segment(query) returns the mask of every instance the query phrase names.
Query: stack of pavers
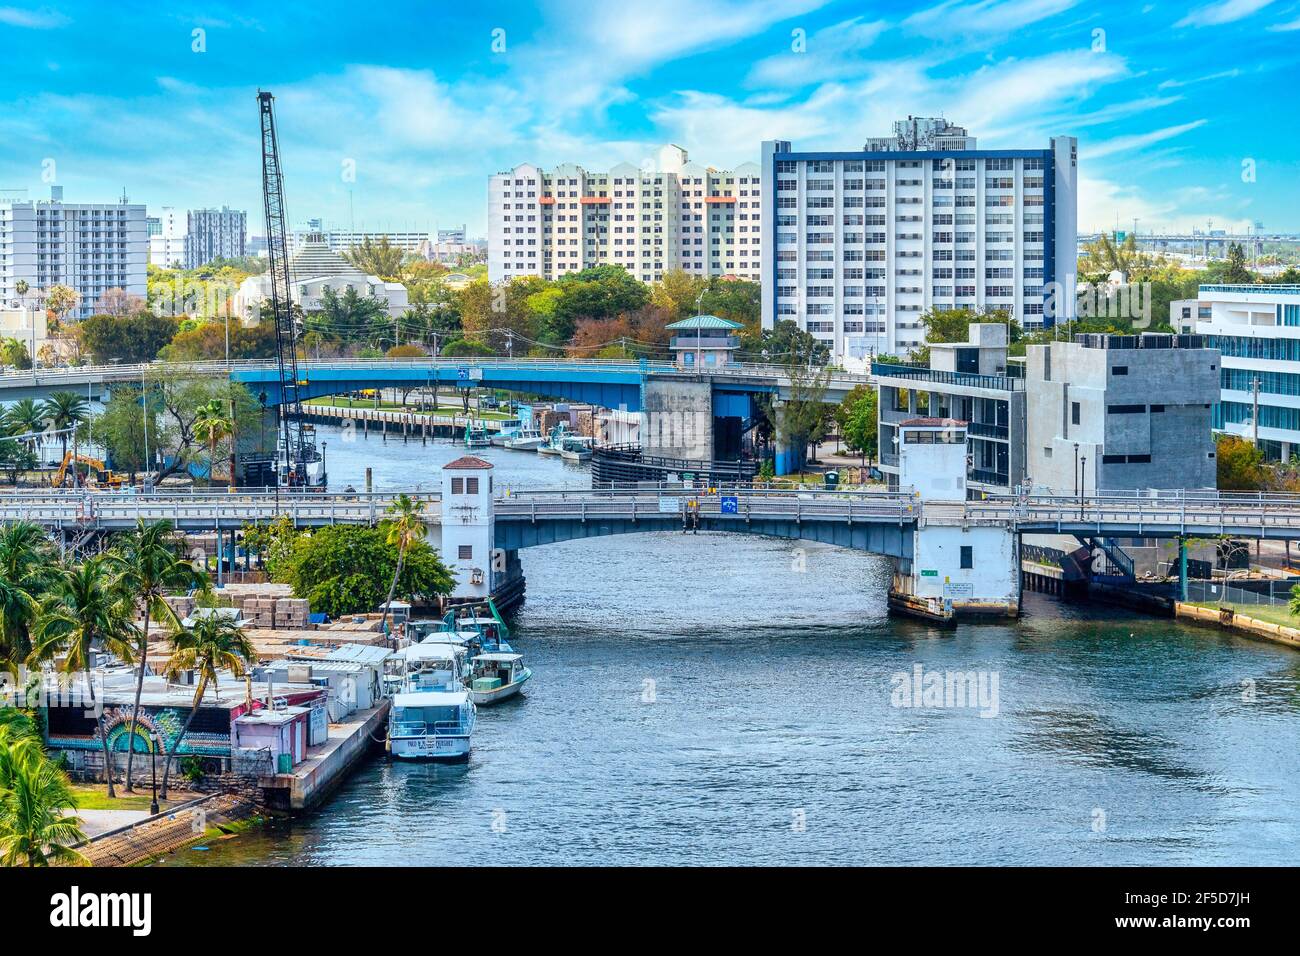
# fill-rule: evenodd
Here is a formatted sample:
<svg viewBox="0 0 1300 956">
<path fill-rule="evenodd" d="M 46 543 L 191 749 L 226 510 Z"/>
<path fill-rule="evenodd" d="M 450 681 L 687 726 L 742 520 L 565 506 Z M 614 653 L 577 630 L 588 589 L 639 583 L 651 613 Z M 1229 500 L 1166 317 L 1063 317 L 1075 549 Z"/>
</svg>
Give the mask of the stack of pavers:
<svg viewBox="0 0 1300 956">
<path fill-rule="evenodd" d="M 307 599 L 295 598 L 280 598 L 275 601 L 274 628 L 302 629 L 307 627 L 309 622 L 309 605 Z"/>
<path fill-rule="evenodd" d="M 243 598 L 242 610 L 244 618 L 252 621 L 254 627 L 265 628 L 272 628 L 276 626 L 275 618 L 276 598 L 270 596 L 256 595 L 248 595 Z"/>
</svg>

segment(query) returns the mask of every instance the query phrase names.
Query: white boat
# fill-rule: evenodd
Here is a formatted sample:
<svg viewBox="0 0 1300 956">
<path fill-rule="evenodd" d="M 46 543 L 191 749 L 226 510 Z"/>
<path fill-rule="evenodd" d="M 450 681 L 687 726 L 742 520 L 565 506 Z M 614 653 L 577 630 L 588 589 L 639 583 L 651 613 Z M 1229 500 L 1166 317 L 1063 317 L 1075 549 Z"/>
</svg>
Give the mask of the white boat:
<svg viewBox="0 0 1300 956">
<path fill-rule="evenodd" d="M 520 694 L 524 685 L 533 673 L 524 665 L 522 655 L 517 653 L 498 653 L 482 653 L 472 659 L 469 685 L 471 698 L 476 705 L 490 705 Z"/>
<path fill-rule="evenodd" d="M 472 449 L 490 447 L 491 442 L 485 426 L 481 423 L 467 423 L 464 438 L 466 447 Z"/>
<path fill-rule="evenodd" d="M 500 422 L 498 431 L 490 436 L 490 445 L 498 447 L 508 447 L 507 442 L 518 435 L 524 426 L 519 419 L 508 419 Z"/>
<path fill-rule="evenodd" d="M 538 446 L 537 451 L 539 455 L 553 455 L 557 456 L 561 454 L 565 440 L 569 434 L 565 425 L 562 423 L 557 425 L 552 429 L 548 438 L 544 443 Z"/>
<path fill-rule="evenodd" d="M 476 717 L 475 705 L 464 685 L 466 648 L 462 645 L 439 641 L 427 641 L 404 648 L 405 671 L 401 691 L 394 695 L 388 721 L 388 749 L 392 756 L 404 759 L 463 759 L 469 756 L 471 736 Z"/>
<path fill-rule="evenodd" d="M 467 759 L 470 753 L 472 732 L 476 717 L 476 709 L 469 692 L 463 689 L 455 690 L 402 692 L 394 696 L 389 718 L 388 746 L 391 756 L 402 759 L 437 759 L 448 760 Z"/>
<path fill-rule="evenodd" d="M 545 436 L 536 428 L 530 425 L 521 427 L 513 436 L 506 438 L 503 444 L 507 449 L 533 451 L 541 447 L 546 441 Z"/>
<path fill-rule="evenodd" d="M 570 435 L 565 437 L 561 445 L 560 455 L 564 460 L 578 462 L 591 460 L 593 453 L 594 439 L 590 437 Z"/>
</svg>

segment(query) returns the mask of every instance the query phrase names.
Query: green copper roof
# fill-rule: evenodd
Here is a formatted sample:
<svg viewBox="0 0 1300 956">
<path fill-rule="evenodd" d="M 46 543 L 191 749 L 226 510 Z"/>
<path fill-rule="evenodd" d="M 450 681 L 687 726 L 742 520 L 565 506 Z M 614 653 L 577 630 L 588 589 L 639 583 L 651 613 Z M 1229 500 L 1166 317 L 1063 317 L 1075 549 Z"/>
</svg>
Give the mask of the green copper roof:
<svg viewBox="0 0 1300 956">
<path fill-rule="evenodd" d="M 742 324 L 711 315 L 697 315 L 665 326 L 671 330 L 692 329 L 714 329 L 737 330 L 743 328 Z"/>
</svg>

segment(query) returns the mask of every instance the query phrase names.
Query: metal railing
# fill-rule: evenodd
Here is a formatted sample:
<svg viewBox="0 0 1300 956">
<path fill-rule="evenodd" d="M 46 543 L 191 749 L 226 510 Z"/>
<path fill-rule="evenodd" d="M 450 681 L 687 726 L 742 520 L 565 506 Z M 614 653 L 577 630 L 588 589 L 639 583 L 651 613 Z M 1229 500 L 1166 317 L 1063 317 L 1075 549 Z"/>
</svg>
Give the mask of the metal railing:
<svg viewBox="0 0 1300 956">
<path fill-rule="evenodd" d="M 974 388 L 980 388 L 1004 391 L 1025 391 L 1025 379 L 1003 375 L 994 375 L 936 370 L 926 366 L 897 363 L 874 362 L 871 367 L 872 375 L 878 378 L 892 378 Z"/>
</svg>

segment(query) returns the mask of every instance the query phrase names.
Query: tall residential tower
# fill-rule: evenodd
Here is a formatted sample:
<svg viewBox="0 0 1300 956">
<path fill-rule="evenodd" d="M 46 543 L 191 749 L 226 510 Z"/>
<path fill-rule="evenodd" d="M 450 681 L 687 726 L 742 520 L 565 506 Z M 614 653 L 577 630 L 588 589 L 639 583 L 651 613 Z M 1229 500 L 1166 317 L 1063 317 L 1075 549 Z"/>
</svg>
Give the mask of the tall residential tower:
<svg viewBox="0 0 1300 956">
<path fill-rule="evenodd" d="M 677 268 L 700 276 L 727 275 L 758 281 L 760 272 L 760 176 L 757 164 L 744 163 L 731 170 L 720 170 L 689 161 L 686 150 L 670 145 L 660 151 L 657 164 L 621 164 L 601 173 L 571 163 L 547 171 L 526 163 L 489 178 L 489 278 L 494 281 L 531 274 L 551 279 L 600 264 L 622 265 L 639 280 L 650 282 Z"/>
<path fill-rule="evenodd" d="M 760 176 L 769 185 L 763 197 L 761 242 L 764 328 L 789 319 L 827 344 L 838 359 L 863 359 L 872 354 L 902 354 L 924 342 L 921 315 L 930 308 L 1002 309 L 1029 329 L 1049 326 L 1072 315 L 1076 272 L 1076 139 L 1055 136 L 1047 148 L 980 150 L 966 130 L 939 119 L 911 118 L 895 124 L 894 136 L 868 140 L 863 150 L 850 152 L 796 152 L 789 141 L 764 141 Z"/>
</svg>

